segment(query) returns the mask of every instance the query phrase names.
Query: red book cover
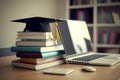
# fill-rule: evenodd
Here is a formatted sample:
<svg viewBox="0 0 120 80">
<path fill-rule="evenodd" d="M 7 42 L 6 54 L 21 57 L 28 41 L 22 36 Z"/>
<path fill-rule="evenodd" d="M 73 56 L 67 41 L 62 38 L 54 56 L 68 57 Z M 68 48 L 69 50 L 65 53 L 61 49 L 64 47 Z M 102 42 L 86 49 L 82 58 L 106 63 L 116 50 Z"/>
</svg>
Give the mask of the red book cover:
<svg viewBox="0 0 120 80">
<path fill-rule="evenodd" d="M 109 43 L 111 44 L 115 44 L 116 36 L 116 32 L 115 31 L 111 31 L 110 35 L 110 39 Z"/>
<path fill-rule="evenodd" d="M 77 20 L 81 20 L 81 10 L 77 10 Z"/>
</svg>

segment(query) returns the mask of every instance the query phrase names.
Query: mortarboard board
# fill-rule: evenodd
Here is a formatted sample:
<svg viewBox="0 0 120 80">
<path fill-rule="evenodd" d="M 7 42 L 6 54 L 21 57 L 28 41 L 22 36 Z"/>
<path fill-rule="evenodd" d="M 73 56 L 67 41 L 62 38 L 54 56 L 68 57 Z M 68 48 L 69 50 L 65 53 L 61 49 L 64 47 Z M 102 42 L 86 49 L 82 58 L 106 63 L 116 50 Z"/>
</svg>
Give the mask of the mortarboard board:
<svg viewBox="0 0 120 80">
<path fill-rule="evenodd" d="M 38 32 L 50 32 L 51 31 L 49 23 L 57 21 L 61 21 L 62 20 L 57 20 L 52 18 L 38 17 L 29 17 L 31 18 L 26 18 L 14 20 L 11 21 L 13 22 L 17 22 L 26 23 L 26 28 L 25 26 L 24 31 Z"/>
</svg>

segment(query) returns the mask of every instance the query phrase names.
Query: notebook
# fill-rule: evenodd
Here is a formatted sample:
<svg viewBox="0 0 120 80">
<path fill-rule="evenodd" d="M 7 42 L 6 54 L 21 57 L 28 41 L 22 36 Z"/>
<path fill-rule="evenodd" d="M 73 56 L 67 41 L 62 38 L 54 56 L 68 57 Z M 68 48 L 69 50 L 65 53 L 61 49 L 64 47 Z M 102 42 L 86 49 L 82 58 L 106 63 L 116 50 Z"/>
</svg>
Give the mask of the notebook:
<svg viewBox="0 0 120 80">
<path fill-rule="evenodd" d="M 87 25 L 85 21 L 70 20 L 66 20 L 62 22 L 58 22 L 59 26 L 58 24 L 58 29 L 61 41 L 64 47 L 66 55 L 65 53 L 65 59 L 67 63 L 73 63 L 82 64 L 97 65 L 110 66 L 115 64 L 119 62 L 120 62 L 120 55 L 118 54 L 100 53 L 93 52 L 92 48 L 92 44 L 90 34 L 88 30 L 88 29 Z"/>
</svg>

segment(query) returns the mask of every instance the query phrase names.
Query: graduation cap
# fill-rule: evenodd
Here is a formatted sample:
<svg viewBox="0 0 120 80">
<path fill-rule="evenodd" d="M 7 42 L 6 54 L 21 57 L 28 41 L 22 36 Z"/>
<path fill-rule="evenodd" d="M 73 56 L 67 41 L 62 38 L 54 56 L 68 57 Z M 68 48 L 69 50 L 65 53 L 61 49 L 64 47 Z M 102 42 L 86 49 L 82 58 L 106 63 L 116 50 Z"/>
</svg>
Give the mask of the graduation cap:
<svg viewBox="0 0 120 80">
<path fill-rule="evenodd" d="M 57 21 L 61 21 L 62 20 L 57 20 L 52 18 L 38 17 L 29 17 L 31 18 L 26 18 L 14 20 L 11 21 L 13 22 L 17 22 L 26 23 L 26 28 L 25 26 L 24 31 L 37 32 L 51 32 L 51 31 L 49 23 Z"/>
</svg>

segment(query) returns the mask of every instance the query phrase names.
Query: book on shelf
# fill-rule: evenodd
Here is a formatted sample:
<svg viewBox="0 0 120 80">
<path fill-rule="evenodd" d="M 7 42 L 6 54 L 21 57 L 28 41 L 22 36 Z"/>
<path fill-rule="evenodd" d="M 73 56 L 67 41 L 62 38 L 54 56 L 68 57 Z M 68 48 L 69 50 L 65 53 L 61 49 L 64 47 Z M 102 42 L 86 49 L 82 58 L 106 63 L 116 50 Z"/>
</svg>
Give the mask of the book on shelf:
<svg viewBox="0 0 120 80">
<path fill-rule="evenodd" d="M 44 47 L 40 46 L 13 46 L 10 48 L 12 52 L 37 52 L 35 53 L 39 52 L 37 53 L 42 52 L 46 52 L 55 51 L 64 50 L 63 45 L 55 45 L 51 46 L 44 46 L 46 47 L 42 46 Z"/>
<path fill-rule="evenodd" d="M 20 57 L 20 61 L 22 62 L 34 64 L 40 64 L 49 62 L 61 59 L 63 59 L 63 55 L 58 55 L 60 56 L 56 56 L 48 58 L 43 58 L 45 59 L 41 58 L 26 58 Z"/>
<path fill-rule="evenodd" d="M 120 24 L 120 14 L 119 14 L 116 12 L 112 11 L 113 20 L 115 24 Z"/>
<path fill-rule="evenodd" d="M 70 0 L 70 5 L 78 5 L 89 4 L 93 4 L 93 0 Z"/>
<path fill-rule="evenodd" d="M 108 44 L 120 44 L 120 33 L 114 30 L 110 30 L 112 31 L 100 31 L 96 34 L 98 34 L 97 39 L 98 43 L 103 44 L 101 43 Z"/>
<path fill-rule="evenodd" d="M 106 44 L 120 44 L 120 37 L 119 39 L 120 33 L 118 32 L 113 30 L 111 31 L 100 31 L 96 34 L 98 34 L 97 38 L 97 42 L 101 44 L 103 43 Z"/>
<path fill-rule="evenodd" d="M 93 14 L 92 16 L 93 12 L 92 8 L 88 9 L 79 9 L 71 10 L 70 12 L 71 16 L 70 14 L 70 19 L 77 20 L 82 20 L 87 22 L 88 23 L 92 23 L 93 22 L 92 18 L 93 20 Z"/>
<path fill-rule="evenodd" d="M 107 44 L 107 38 L 108 40 L 107 36 L 107 32 L 106 31 L 102 31 L 102 35 L 103 43 L 106 44 Z"/>
<path fill-rule="evenodd" d="M 50 46 L 55 45 L 55 40 L 53 39 L 49 40 L 26 40 L 16 41 L 16 46 Z"/>
<path fill-rule="evenodd" d="M 15 60 L 11 62 L 13 63 L 11 63 L 13 67 L 17 67 L 22 68 L 34 70 L 40 70 L 52 67 L 66 63 L 65 62 L 65 60 L 63 59 L 59 59 L 61 60 L 57 60 L 46 63 L 38 64 L 33 64 L 22 62 L 19 60 Z"/>
<path fill-rule="evenodd" d="M 110 36 L 109 44 L 115 44 L 115 43 L 117 39 L 117 32 L 115 31 L 111 31 Z"/>
<path fill-rule="evenodd" d="M 97 31 L 97 43 L 101 43 L 99 44 L 103 43 L 102 34 L 103 33 L 99 31 L 98 33 Z"/>
<path fill-rule="evenodd" d="M 97 0 L 97 3 L 107 3 L 109 1 L 107 0 Z"/>
<path fill-rule="evenodd" d="M 66 53 L 65 52 L 64 50 L 59 50 L 61 51 L 57 51 L 45 52 L 37 52 L 39 53 L 35 52 L 37 53 L 31 52 L 16 52 L 16 56 L 18 57 L 27 58 L 48 58 L 56 56 L 60 56 Z"/>
<path fill-rule="evenodd" d="M 110 11 L 106 8 L 98 8 L 98 23 L 113 23 L 113 19 L 112 12 Z"/>
<path fill-rule="evenodd" d="M 76 20 L 86 20 L 87 22 L 86 17 L 87 15 L 85 10 L 81 9 L 83 10 L 79 9 L 76 11 Z"/>
</svg>

